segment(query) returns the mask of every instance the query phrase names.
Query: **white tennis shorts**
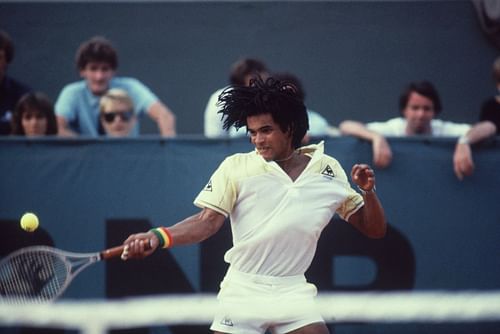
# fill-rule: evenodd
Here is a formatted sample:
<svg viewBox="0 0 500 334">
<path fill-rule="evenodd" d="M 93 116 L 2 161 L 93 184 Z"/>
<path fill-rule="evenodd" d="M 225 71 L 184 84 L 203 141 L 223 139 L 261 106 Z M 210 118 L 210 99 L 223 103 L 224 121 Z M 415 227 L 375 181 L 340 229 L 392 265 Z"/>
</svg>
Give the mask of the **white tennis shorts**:
<svg viewBox="0 0 500 334">
<path fill-rule="evenodd" d="M 230 268 L 220 286 L 221 290 L 218 295 L 219 307 L 210 329 L 216 332 L 245 334 L 264 333 L 269 329 L 272 333 L 283 334 L 313 323 L 324 322 L 320 314 L 316 309 L 314 299 L 317 294 L 317 288 L 312 284 L 308 283 L 303 275 L 283 277 L 277 277 L 248 274 L 236 271 Z"/>
</svg>

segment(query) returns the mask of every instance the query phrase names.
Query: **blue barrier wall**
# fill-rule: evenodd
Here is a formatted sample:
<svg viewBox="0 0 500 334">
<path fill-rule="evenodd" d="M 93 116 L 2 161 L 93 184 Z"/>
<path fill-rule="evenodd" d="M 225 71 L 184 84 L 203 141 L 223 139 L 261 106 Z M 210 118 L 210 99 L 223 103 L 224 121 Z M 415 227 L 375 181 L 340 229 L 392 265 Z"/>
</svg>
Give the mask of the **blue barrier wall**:
<svg viewBox="0 0 500 334">
<path fill-rule="evenodd" d="M 191 202 L 223 158 L 232 153 L 251 150 L 251 145 L 245 141 L 228 141 L 193 139 L 162 140 L 154 138 L 131 140 L 44 139 L 35 141 L 15 138 L 0 139 L 0 244 L 0 257 L 11 251 L 13 247 L 42 242 L 67 250 L 82 252 L 96 251 L 119 243 L 130 233 L 158 225 L 169 225 L 198 211 Z M 476 173 L 460 183 L 453 174 L 452 159 L 454 140 L 409 139 L 390 139 L 395 161 L 387 170 L 377 170 L 377 191 L 384 205 L 390 228 L 387 237 L 381 240 L 369 240 L 338 219 L 334 219 L 322 235 L 317 255 L 308 275 L 321 291 L 340 290 L 425 290 L 500 289 L 500 212 L 498 205 L 500 182 L 498 171 L 500 164 L 499 140 L 493 140 L 474 148 Z M 226 266 L 221 258 L 231 242 L 227 225 L 219 234 L 199 245 L 178 247 L 157 254 L 146 261 L 123 263 L 115 261 L 94 265 L 76 278 L 63 298 L 112 298 L 132 295 L 180 292 L 216 292 Z M 326 152 L 336 157 L 348 172 L 354 162 L 371 162 L 371 146 L 366 142 L 347 137 L 326 139 Z M 41 227 L 34 235 L 23 231 L 18 226 L 18 219 L 26 211 L 33 211 L 40 217 Z"/>
</svg>

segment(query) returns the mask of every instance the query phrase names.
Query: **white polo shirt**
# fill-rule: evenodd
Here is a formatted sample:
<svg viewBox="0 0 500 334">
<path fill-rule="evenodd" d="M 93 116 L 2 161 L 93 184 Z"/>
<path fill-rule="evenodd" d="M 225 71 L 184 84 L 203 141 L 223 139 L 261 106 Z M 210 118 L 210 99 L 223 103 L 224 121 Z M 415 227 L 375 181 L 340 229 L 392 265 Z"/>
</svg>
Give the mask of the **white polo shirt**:
<svg viewBox="0 0 500 334">
<path fill-rule="evenodd" d="M 385 136 L 402 137 L 409 136 L 406 134 L 407 120 L 401 117 L 396 117 L 383 122 L 371 122 L 366 124 L 367 128 L 380 134 Z M 471 127 L 470 124 L 445 121 L 438 119 L 431 119 L 431 133 L 430 135 L 438 137 L 459 137 L 466 134 Z"/>
<path fill-rule="evenodd" d="M 302 153 L 312 157 L 302 174 L 293 182 L 275 161 L 266 162 L 256 151 L 243 154 L 236 154 L 226 158 L 214 173 L 206 186 L 199 194 L 193 203 L 198 206 L 210 208 L 230 218 L 233 237 L 233 246 L 225 255 L 225 259 L 234 269 L 246 273 L 273 276 L 290 276 L 304 274 L 313 259 L 320 234 L 336 212 L 346 220 L 364 204 L 362 196 L 352 189 L 345 173 L 337 160 L 324 154 L 324 146 L 322 141 L 320 144 L 299 148 Z"/>
</svg>

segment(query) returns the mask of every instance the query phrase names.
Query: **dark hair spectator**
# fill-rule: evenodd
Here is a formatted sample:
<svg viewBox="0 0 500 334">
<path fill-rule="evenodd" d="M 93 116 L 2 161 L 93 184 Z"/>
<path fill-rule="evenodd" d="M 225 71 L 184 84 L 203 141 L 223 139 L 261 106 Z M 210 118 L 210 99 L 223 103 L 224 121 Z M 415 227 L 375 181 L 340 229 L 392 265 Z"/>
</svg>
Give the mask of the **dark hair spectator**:
<svg viewBox="0 0 500 334">
<path fill-rule="evenodd" d="M 21 97 L 15 109 L 12 120 L 12 135 L 29 136 L 57 135 L 57 125 L 53 105 L 49 98 L 44 94 L 40 92 L 30 92 Z"/>
<path fill-rule="evenodd" d="M 248 85 L 251 78 L 258 76 L 266 76 L 269 71 L 265 63 L 257 59 L 251 58 L 242 58 L 233 64 L 231 67 L 229 79 L 230 84 L 235 85 Z"/>
<path fill-rule="evenodd" d="M 117 88 L 125 90 L 134 102 L 134 113 L 138 119 L 145 114 L 157 124 L 160 135 L 173 138 L 176 134 L 175 125 L 175 114 L 153 93 L 151 89 L 135 78 L 115 76 L 118 63 L 117 52 L 108 40 L 101 36 L 96 36 L 82 43 L 76 53 L 76 65 L 79 70 L 79 74 L 82 80 L 68 84 L 62 89 L 55 103 L 56 118 L 58 122 L 59 136 L 73 136 L 82 135 L 95 137 L 103 134 L 99 119 L 99 99 L 111 89 Z M 134 122 L 134 127 L 130 133 L 131 137 L 140 135 L 138 122 Z"/>
<path fill-rule="evenodd" d="M 83 70 L 89 63 L 94 62 L 100 62 L 108 64 L 115 71 L 118 67 L 118 56 L 116 51 L 110 41 L 105 38 L 101 36 L 96 36 L 81 44 L 76 53 L 76 63 L 78 70 Z"/>
<path fill-rule="evenodd" d="M 14 46 L 11 38 L 7 32 L 0 30 L 0 135 L 9 135 L 11 132 L 11 125 L 12 115 L 15 108 L 16 104 L 22 96 L 31 90 L 31 88 L 7 75 L 7 71 L 9 64 L 14 60 Z"/>
<path fill-rule="evenodd" d="M 404 90 L 400 96 L 399 101 L 399 107 L 400 113 L 403 113 L 408 104 L 411 94 L 415 92 L 430 99 L 433 102 L 435 115 L 439 114 L 442 109 L 441 101 L 438 92 L 432 83 L 428 81 L 421 81 L 417 82 L 411 82 Z"/>
</svg>

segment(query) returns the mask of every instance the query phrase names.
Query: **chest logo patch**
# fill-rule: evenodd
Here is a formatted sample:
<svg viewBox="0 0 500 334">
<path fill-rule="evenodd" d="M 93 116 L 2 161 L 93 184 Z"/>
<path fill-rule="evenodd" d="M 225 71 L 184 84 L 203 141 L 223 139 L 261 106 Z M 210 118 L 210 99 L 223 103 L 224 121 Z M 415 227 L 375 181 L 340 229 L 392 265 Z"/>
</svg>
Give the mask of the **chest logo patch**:
<svg viewBox="0 0 500 334">
<path fill-rule="evenodd" d="M 333 170 L 328 164 L 323 170 L 321 173 L 323 175 L 325 175 L 331 177 L 335 177 L 335 175 Z"/>
</svg>

